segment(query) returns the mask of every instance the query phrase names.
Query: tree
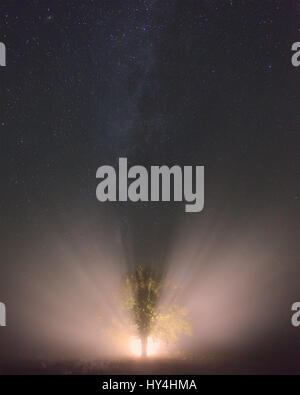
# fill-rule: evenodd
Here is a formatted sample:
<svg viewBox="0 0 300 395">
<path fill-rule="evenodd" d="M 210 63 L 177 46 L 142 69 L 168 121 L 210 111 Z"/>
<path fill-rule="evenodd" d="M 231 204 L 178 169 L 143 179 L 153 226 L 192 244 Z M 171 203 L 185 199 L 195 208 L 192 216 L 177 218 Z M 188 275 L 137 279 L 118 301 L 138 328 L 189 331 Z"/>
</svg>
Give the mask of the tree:
<svg viewBox="0 0 300 395">
<path fill-rule="evenodd" d="M 153 329 L 156 314 L 155 313 L 161 287 L 161 277 L 148 267 L 138 266 L 135 271 L 129 274 L 126 279 L 126 291 L 127 293 L 125 303 L 128 310 L 132 313 L 135 324 L 141 340 L 142 350 L 142 356 L 147 357 L 147 341 L 149 336 Z"/>
<path fill-rule="evenodd" d="M 156 335 L 167 342 L 170 341 L 176 343 L 179 333 L 190 334 L 190 328 L 187 317 L 187 310 L 178 305 L 173 305 L 163 306 L 159 305 L 160 298 L 162 290 L 166 291 L 167 286 L 162 282 L 162 276 L 149 267 L 138 266 L 133 272 L 127 275 L 125 283 L 125 306 L 132 316 L 141 341 L 142 351 L 142 356 L 147 357 L 147 342 L 150 334 Z"/>
</svg>

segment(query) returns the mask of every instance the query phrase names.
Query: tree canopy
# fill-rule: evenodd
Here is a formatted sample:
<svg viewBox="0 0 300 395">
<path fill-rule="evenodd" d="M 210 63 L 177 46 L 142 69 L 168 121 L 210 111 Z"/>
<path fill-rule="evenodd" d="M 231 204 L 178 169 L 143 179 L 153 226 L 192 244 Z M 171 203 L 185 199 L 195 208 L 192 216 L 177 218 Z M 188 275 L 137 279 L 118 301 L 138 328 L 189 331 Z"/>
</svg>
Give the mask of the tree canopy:
<svg viewBox="0 0 300 395">
<path fill-rule="evenodd" d="M 170 285 L 164 283 L 162 276 L 149 267 L 143 266 L 138 266 L 134 271 L 128 274 L 125 280 L 125 296 L 124 300 L 125 306 L 132 316 L 136 328 L 139 335 L 142 340 L 151 335 L 156 336 L 167 343 L 176 343 L 180 334 L 190 335 L 191 331 L 188 319 L 188 310 L 177 304 L 173 304 L 165 306 L 160 303 L 162 292 L 167 292 Z"/>
</svg>

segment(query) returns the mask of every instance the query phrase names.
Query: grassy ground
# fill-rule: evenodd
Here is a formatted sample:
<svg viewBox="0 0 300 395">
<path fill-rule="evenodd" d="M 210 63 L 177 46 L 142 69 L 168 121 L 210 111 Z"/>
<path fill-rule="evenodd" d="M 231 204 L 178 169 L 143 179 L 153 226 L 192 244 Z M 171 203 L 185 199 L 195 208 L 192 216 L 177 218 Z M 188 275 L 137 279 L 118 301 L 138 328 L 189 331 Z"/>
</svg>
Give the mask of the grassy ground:
<svg viewBox="0 0 300 395">
<path fill-rule="evenodd" d="M 105 359 L 92 361 L 70 360 L 63 360 L 54 362 L 50 362 L 39 360 L 30 360 L 11 363 L 7 362 L 0 364 L 0 374 L 44 374 L 77 375 L 88 374 L 97 375 L 110 374 L 114 375 L 119 374 L 162 374 L 169 374 L 173 375 L 188 374 L 194 375 L 207 374 L 299 374 L 298 364 L 293 358 L 285 357 L 275 357 L 268 356 L 257 358 L 246 356 L 220 355 L 216 356 L 212 355 L 204 355 L 200 357 L 173 360 L 169 359 L 150 358 L 143 360 L 139 358 L 112 360 Z"/>
</svg>

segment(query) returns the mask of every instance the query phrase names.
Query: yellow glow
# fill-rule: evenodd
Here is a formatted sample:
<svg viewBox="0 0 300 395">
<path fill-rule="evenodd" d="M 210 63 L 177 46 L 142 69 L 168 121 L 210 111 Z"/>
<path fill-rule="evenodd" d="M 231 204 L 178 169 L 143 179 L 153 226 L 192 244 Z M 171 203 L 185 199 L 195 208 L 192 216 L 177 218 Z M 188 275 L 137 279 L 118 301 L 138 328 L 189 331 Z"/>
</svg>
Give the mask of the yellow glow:
<svg viewBox="0 0 300 395">
<path fill-rule="evenodd" d="M 142 350 L 141 341 L 139 338 L 133 337 L 130 340 L 130 342 L 129 346 L 131 353 L 137 356 L 141 356 L 142 354 Z M 155 342 L 152 337 L 148 337 L 147 348 L 147 356 L 151 356 L 157 354 L 159 348 L 159 344 L 156 340 Z"/>
</svg>

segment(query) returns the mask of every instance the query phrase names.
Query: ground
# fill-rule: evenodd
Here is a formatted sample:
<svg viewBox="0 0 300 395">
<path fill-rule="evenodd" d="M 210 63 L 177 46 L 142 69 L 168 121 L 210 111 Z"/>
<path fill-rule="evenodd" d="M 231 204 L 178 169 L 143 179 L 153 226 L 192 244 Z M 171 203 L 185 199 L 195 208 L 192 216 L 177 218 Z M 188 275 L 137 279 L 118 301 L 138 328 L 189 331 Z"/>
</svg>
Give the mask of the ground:
<svg viewBox="0 0 300 395">
<path fill-rule="evenodd" d="M 144 361 L 139 358 L 119 359 L 110 360 L 106 359 L 102 359 L 90 361 L 72 360 L 62 360 L 54 362 L 47 362 L 43 360 L 29 360 L 16 363 L 4 362 L 0 364 L 0 374 L 42 374 L 79 375 L 86 374 L 90 375 L 121 374 L 144 374 L 148 375 L 155 374 L 172 374 L 170 375 L 183 374 L 197 375 L 206 374 L 299 374 L 298 361 L 289 354 L 285 354 L 275 355 L 262 358 L 252 355 L 232 355 L 224 353 L 223 355 L 217 354 L 204 354 L 201 356 L 178 360 L 172 359 L 150 358 Z"/>
</svg>

